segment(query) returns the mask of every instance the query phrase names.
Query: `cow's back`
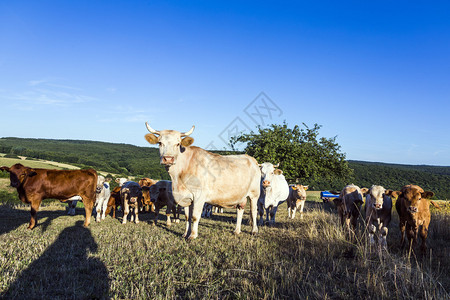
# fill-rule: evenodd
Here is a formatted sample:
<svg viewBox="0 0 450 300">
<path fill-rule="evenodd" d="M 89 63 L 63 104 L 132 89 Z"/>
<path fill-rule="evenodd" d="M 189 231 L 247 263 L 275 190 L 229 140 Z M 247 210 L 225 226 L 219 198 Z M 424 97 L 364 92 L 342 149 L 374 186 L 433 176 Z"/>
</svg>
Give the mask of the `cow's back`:
<svg viewBox="0 0 450 300">
<path fill-rule="evenodd" d="M 28 192 L 33 192 L 40 193 L 45 198 L 65 199 L 77 195 L 90 197 L 94 195 L 97 181 L 97 173 L 94 169 L 80 170 L 59 170 L 35 169 L 36 175 L 28 178 L 25 185 L 24 185 Z"/>
</svg>

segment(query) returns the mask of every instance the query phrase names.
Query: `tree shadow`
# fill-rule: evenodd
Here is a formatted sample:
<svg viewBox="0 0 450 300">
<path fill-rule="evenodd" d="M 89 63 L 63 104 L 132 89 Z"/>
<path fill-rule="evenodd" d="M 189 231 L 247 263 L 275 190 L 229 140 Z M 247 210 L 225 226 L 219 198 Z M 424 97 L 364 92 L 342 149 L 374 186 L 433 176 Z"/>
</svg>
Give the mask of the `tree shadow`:
<svg viewBox="0 0 450 300">
<path fill-rule="evenodd" d="M 76 225 L 64 229 L 53 244 L 49 246 L 39 258 L 29 265 L 27 269 L 22 272 L 3 294 L 0 294 L 0 299 L 106 299 L 109 295 L 109 290 L 110 282 L 106 266 L 97 258 L 90 257 L 89 252 L 96 253 L 98 246 L 88 229 L 83 227 L 83 221 L 77 221 Z"/>
</svg>

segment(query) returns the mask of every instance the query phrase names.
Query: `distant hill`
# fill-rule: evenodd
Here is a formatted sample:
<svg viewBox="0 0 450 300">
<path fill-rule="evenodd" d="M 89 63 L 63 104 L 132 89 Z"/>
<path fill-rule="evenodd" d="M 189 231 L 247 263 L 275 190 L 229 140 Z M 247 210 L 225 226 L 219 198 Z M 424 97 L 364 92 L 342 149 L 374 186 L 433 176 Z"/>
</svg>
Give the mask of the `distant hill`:
<svg viewBox="0 0 450 300">
<path fill-rule="evenodd" d="M 145 147 L 140 147 L 128 144 L 107 143 L 103 142 L 76 140 L 30 139 L 9 137 L 0 139 L 0 153 L 12 154 L 66 163 L 83 168 L 91 167 L 102 171 L 129 176 L 146 177 L 157 179 L 170 179 L 166 171 L 159 163 L 159 152 L 157 148 Z M 355 161 L 349 160 L 349 165 L 354 171 L 354 184 L 361 186 L 369 187 L 373 184 L 378 184 L 391 189 L 399 189 L 406 184 L 417 184 L 425 189 L 435 192 L 437 199 L 450 199 L 450 166 L 405 165 L 399 164 L 390 164 L 373 162 Z M 323 190 L 331 188 L 329 183 L 324 182 L 314 188 Z"/>
</svg>

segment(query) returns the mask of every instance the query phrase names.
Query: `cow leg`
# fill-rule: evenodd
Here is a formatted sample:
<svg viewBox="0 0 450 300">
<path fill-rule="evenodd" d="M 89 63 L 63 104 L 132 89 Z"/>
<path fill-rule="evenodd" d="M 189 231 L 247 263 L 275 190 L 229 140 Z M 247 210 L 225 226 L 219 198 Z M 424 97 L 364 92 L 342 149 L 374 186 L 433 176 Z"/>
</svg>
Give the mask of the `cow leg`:
<svg viewBox="0 0 450 300">
<path fill-rule="evenodd" d="M 127 220 L 127 217 L 129 213 L 129 207 L 128 200 L 124 200 L 123 203 L 124 203 L 123 212 L 123 217 L 122 224 L 126 224 Z"/>
<path fill-rule="evenodd" d="M 33 229 L 37 223 L 37 213 L 39 209 L 40 204 L 42 200 L 37 198 L 30 200 L 31 204 L 31 217 L 28 228 L 26 229 Z"/>
<path fill-rule="evenodd" d="M 381 247 L 385 249 L 387 249 L 387 239 L 388 229 L 387 227 L 383 227 L 381 230 L 381 237 L 380 239 L 381 243 Z"/>
<path fill-rule="evenodd" d="M 185 211 L 185 215 L 186 225 L 185 233 L 183 235 L 184 238 L 186 238 L 189 236 L 191 229 L 192 216 L 193 204 L 189 205 L 191 206 L 186 207 L 184 211 Z"/>
<path fill-rule="evenodd" d="M 261 227 L 264 223 L 263 217 L 264 215 L 264 209 L 263 205 L 259 202 L 257 204 L 257 212 L 258 212 L 260 217 L 259 220 L 259 224 Z"/>
<path fill-rule="evenodd" d="M 241 227 L 242 219 L 244 212 L 244 208 L 238 207 L 237 209 L 237 213 L 236 228 L 234 232 L 235 235 L 237 235 L 241 233 Z"/>
<path fill-rule="evenodd" d="M 100 222 L 101 220 L 101 205 L 98 200 L 95 205 L 96 209 L 96 222 Z"/>
<path fill-rule="evenodd" d="M 399 227 L 401 234 L 401 248 L 403 249 L 405 241 L 405 236 L 406 222 L 402 222 L 400 219 Z"/>
<path fill-rule="evenodd" d="M 369 230 L 369 242 L 370 246 L 373 246 L 375 243 L 374 235 L 376 232 L 376 226 L 372 225 L 374 224 L 369 224 L 368 228 Z"/>
<path fill-rule="evenodd" d="M 295 217 L 296 212 L 297 208 L 295 207 L 293 208 L 292 209 L 292 215 L 291 219 L 294 219 Z"/>
<path fill-rule="evenodd" d="M 101 218 L 103 221 L 106 217 L 106 212 L 108 203 L 108 199 L 104 199 L 102 207 L 102 214 Z"/>
<path fill-rule="evenodd" d="M 139 203 L 136 203 L 134 207 L 135 215 L 135 223 L 138 224 L 139 224 L 140 220 L 139 219 L 139 215 L 140 207 Z M 139 201 L 138 199 L 137 201 Z"/>
<path fill-rule="evenodd" d="M 250 222 L 252 226 L 252 234 L 255 235 L 258 233 L 257 220 L 257 210 L 258 200 L 259 194 L 258 196 L 248 197 L 247 198 L 250 202 Z"/>
<path fill-rule="evenodd" d="M 155 205 L 154 216 L 154 225 L 158 224 L 157 223 L 159 213 L 160 207 L 159 205 Z"/>
<path fill-rule="evenodd" d="M 193 205 L 192 218 L 192 224 L 191 233 L 188 238 L 190 240 L 197 238 L 198 234 L 198 226 L 201 216 L 203 206 L 204 202 L 200 202 L 203 203 L 198 205 Z"/>
<path fill-rule="evenodd" d="M 180 223 L 180 218 L 181 206 L 177 205 L 174 205 L 175 215 L 174 214 L 175 222 L 176 223 Z"/>
<path fill-rule="evenodd" d="M 300 219 L 303 219 L 303 214 L 305 202 L 304 200 L 300 202 L 300 209 L 299 207 L 300 215 Z"/>
<path fill-rule="evenodd" d="M 279 206 L 273 206 L 271 209 L 270 215 L 271 219 L 272 226 L 273 225 L 275 225 L 275 220 L 276 214 L 278 207 Z"/>
<path fill-rule="evenodd" d="M 83 198 L 83 202 L 85 209 L 85 218 L 84 227 L 88 227 L 90 223 L 90 219 L 92 215 L 93 208 L 95 201 L 95 196 L 94 196 L 91 198 L 87 197 L 81 197 Z"/>
<path fill-rule="evenodd" d="M 426 252 L 427 247 L 426 245 L 426 241 L 428 233 L 428 227 L 429 223 L 428 222 L 423 224 L 420 231 L 421 241 L 421 250 L 424 255 Z"/>
</svg>

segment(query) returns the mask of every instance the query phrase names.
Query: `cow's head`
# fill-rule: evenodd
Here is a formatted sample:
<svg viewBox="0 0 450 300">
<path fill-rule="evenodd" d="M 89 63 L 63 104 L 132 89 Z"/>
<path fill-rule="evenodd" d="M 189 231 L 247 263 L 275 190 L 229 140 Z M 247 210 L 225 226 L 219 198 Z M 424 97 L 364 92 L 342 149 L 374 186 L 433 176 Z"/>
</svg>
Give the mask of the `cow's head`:
<svg viewBox="0 0 450 300">
<path fill-rule="evenodd" d="M 109 183 L 111 180 L 110 178 L 106 179 L 104 176 L 100 175 L 98 175 L 97 180 L 96 190 L 97 194 L 101 193 L 104 188 L 109 188 Z"/>
<path fill-rule="evenodd" d="M 282 173 L 281 169 L 276 169 L 279 165 L 280 164 L 274 165 L 270 163 L 266 162 L 264 163 L 259 165 L 261 171 L 262 185 L 264 189 L 270 188 L 274 176 L 277 175 L 281 175 Z"/>
<path fill-rule="evenodd" d="M 120 187 L 126 182 L 129 180 L 126 178 L 117 178 L 116 177 L 115 182 L 119 184 Z"/>
<path fill-rule="evenodd" d="M 36 171 L 34 169 L 27 167 L 23 166 L 23 165 L 19 163 L 10 167 L 10 168 L 5 166 L 1 167 L 0 170 L 9 172 L 10 174 L 10 181 L 11 186 L 16 188 L 20 186 L 26 179 L 27 177 L 31 177 L 37 175 Z"/>
<path fill-rule="evenodd" d="M 184 133 L 172 130 L 165 130 L 159 131 L 152 129 L 146 121 L 147 130 L 151 133 L 145 135 L 145 139 L 151 144 L 159 144 L 160 156 L 160 162 L 162 165 L 169 166 L 176 164 L 178 156 L 180 153 L 184 152 L 185 148 L 190 146 L 194 142 L 193 138 L 188 136 L 194 131 L 195 125 L 189 131 Z"/>
<path fill-rule="evenodd" d="M 407 185 L 402 188 L 401 191 L 395 191 L 391 192 L 391 196 L 398 197 L 397 201 L 402 201 L 405 205 L 408 212 L 414 214 L 419 212 L 419 208 L 422 201 L 428 201 L 423 199 L 428 199 L 434 196 L 434 193 L 430 191 L 425 191 L 420 187 L 416 185 Z"/>
<path fill-rule="evenodd" d="M 299 208 L 301 201 L 305 201 L 306 199 L 306 191 L 308 188 L 308 186 L 305 186 L 297 184 L 296 185 L 291 187 L 293 191 L 294 196 L 296 200 L 296 207 Z"/>
<path fill-rule="evenodd" d="M 367 194 L 370 196 L 371 202 L 372 203 L 366 203 L 366 205 L 372 205 L 373 209 L 379 210 L 383 208 L 383 204 L 385 195 L 386 195 L 386 191 L 384 187 L 378 185 L 374 185 L 368 190 Z M 364 194 L 366 194 L 366 192 L 361 189 Z"/>
<path fill-rule="evenodd" d="M 144 205 L 151 205 L 152 200 L 150 196 L 150 187 L 148 186 L 142 186 L 142 190 L 143 202 Z"/>
</svg>

